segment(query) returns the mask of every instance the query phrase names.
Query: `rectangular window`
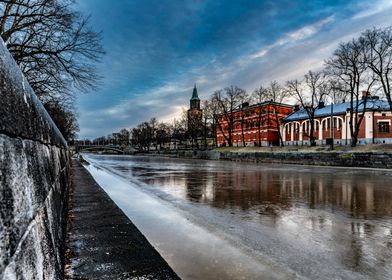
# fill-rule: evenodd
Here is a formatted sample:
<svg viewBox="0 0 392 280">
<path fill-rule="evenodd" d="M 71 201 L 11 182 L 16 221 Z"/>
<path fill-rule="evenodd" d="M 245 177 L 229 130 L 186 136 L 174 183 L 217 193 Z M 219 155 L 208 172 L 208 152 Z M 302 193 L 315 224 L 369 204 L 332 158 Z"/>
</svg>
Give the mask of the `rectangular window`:
<svg viewBox="0 0 392 280">
<path fill-rule="evenodd" d="M 389 133 L 390 129 L 389 131 L 389 122 L 384 121 L 380 121 L 379 123 L 378 121 L 378 129 L 379 133 Z"/>
</svg>

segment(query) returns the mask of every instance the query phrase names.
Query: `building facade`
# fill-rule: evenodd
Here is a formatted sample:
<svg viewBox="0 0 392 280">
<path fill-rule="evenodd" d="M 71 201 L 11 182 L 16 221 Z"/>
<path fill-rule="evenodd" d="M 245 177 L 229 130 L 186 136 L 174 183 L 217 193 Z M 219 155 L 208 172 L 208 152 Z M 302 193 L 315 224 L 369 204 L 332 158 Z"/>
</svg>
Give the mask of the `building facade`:
<svg viewBox="0 0 392 280">
<path fill-rule="evenodd" d="M 366 105 L 363 98 L 359 103 L 358 114 L 364 116 L 360 125 L 358 136 L 358 144 L 367 144 L 392 143 L 392 134 L 391 127 L 392 115 L 387 101 L 378 99 L 377 97 L 367 96 Z M 313 134 L 318 145 L 326 144 L 332 141 L 326 139 L 333 139 L 333 143 L 337 145 L 351 145 L 351 135 L 349 122 L 350 120 L 350 102 L 344 102 L 342 103 L 325 106 L 319 105 L 315 112 L 315 121 Z M 310 121 L 305 109 L 295 111 L 284 119 L 281 132 L 283 139 L 285 145 L 310 145 Z"/>
<path fill-rule="evenodd" d="M 279 145 L 280 138 L 279 135 L 281 120 L 293 112 L 293 106 L 270 101 L 248 106 L 247 103 L 242 104 L 241 108 L 233 112 L 233 122 L 229 121 L 231 115 L 220 115 L 216 117 L 218 123 L 216 126 L 216 140 L 219 147 L 229 145 L 229 141 L 230 138 L 233 146 L 258 146 L 260 142 L 261 146 Z"/>
</svg>

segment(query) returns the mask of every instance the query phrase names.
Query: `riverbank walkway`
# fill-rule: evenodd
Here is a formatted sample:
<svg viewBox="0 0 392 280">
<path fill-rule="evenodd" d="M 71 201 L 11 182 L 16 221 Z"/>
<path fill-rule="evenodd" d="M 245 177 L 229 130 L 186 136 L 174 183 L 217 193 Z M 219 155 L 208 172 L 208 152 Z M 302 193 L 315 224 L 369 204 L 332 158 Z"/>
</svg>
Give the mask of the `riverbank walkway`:
<svg viewBox="0 0 392 280">
<path fill-rule="evenodd" d="M 66 256 L 65 279 L 71 279 L 179 279 L 178 277 L 165 261 L 130 220 L 126 216 L 100 187 L 78 160 L 72 160 L 72 188 L 70 192 L 70 202 Z"/>
</svg>

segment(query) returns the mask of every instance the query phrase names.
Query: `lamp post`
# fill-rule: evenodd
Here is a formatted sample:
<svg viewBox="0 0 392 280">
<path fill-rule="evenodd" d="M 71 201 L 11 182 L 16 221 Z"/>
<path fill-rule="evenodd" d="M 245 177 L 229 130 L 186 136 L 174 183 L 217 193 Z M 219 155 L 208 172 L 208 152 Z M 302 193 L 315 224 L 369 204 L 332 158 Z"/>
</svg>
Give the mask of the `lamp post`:
<svg viewBox="0 0 392 280">
<path fill-rule="evenodd" d="M 333 109 L 335 97 L 335 93 L 333 93 L 333 97 L 329 96 L 331 99 L 331 103 L 330 120 L 330 132 L 331 146 L 331 150 L 335 149 L 334 148 L 334 128 L 333 113 Z"/>
<path fill-rule="evenodd" d="M 331 136 L 330 134 L 331 140 L 331 150 L 335 149 L 334 148 L 334 125 L 333 114 L 333 110 L 334 102 L 332 102 L 331 105 Z"/>
</svg>

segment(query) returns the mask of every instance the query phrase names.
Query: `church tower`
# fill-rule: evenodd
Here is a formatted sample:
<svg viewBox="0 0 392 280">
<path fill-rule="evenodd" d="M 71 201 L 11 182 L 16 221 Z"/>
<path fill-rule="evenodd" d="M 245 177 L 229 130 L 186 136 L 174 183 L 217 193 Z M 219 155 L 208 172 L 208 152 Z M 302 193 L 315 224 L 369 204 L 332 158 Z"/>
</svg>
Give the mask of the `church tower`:
<svg viewBox="0 0 392 280">
<path fill-rule="evenodd" d="M 201 131 L 203 121 L 202 120 L 202 111 L 200 108 L 200 98 L 199 100 L 197 89 L 195 83 L 193 90 L 192 96 L 190 100 L 190 108 L 188 111 L 188 131 L 193 139 L 196 139 L 199 135 Z"/>
</svg>

